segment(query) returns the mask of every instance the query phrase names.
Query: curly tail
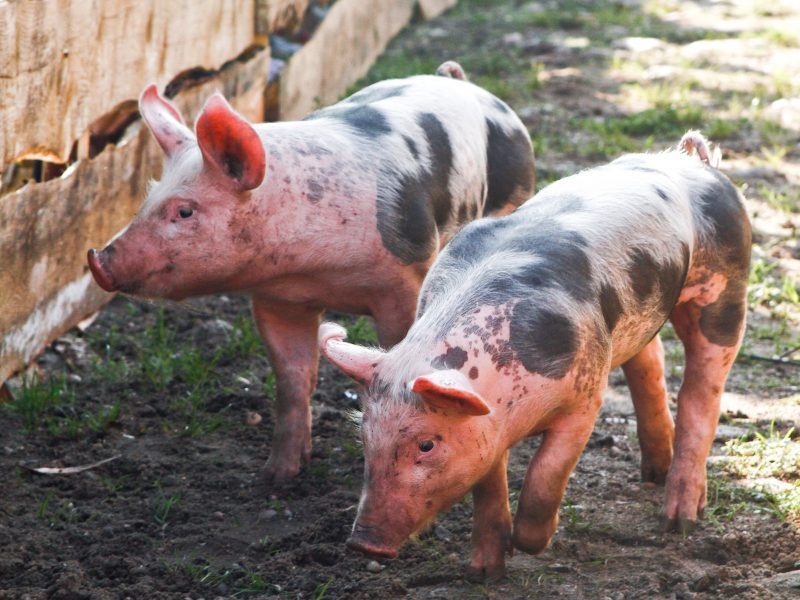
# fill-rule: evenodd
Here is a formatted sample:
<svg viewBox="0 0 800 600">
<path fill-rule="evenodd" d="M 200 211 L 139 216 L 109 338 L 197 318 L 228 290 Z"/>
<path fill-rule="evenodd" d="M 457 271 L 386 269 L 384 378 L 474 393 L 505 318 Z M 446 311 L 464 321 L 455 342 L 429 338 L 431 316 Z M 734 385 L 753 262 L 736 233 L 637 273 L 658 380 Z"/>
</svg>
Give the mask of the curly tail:
<svg viewBox="0 0 800 600">
<path fill-rule="evenodd" d="M 721 161 L 721 152 L 719 146 L 715 146 L 712 151 L 710 148 L 710 144 L 700 132 L 695 130 L 690 130 L 685 133 L 681 139 L 679 145 L 679 150 L 689 155 L 697 154 L 701 161 L 714 168 L 719 168 Z"/>
<path fill-rule="evenodd" d="M 442 76 L 464 81 L 468 81 L 468 78 L 464 70 L 459 63 L 452 61 L 446 61 L 437 68 L 435 74 L 438 76 Z"/>
</svg>

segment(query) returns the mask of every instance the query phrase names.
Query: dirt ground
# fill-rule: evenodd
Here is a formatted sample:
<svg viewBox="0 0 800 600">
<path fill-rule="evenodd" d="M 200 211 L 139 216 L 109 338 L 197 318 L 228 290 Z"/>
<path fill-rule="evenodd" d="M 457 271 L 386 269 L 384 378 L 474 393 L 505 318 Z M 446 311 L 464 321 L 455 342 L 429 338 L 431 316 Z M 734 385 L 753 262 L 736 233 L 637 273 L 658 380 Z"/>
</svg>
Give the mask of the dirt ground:
<svg viewBox="0 0 800 600">
<path fill-rule="evenodd" d="M 620 371 L 611 375 L 603 414 L 568 487 L 553 545 L 538 557 L 517 554 L 508 561 L 508 578 L 492 584 L 471 583 L 463 575 L 470 548 L 471 500 L 467 498 L 439 518 L 433 528 L 403 548 L 398 559 L 373 563 L 343 546 L 358 503 L 363 462 L 349 413 L 359 406 L 358 387 L 324 363 L 313 405 L 314 461 L 294 482 L 265 485 L 258 476 L 270 449 L 274 379 L 250 319 L 246 299 L 235 296 L 204 298 L 182 305 L 148 303 L 118 296 L 88 329 L 69 332 L 40 357 L 38 379 L 12 381 L 13 398 L 0 405 L 0 598 L 531 598 L 800 598 L 800 443 L 789 429 L 800 423 L 800 372 L 797 277 L 800 254 L 795 235 L 800 213 L 800 4 L 715 1 L 690 2 L 462 0 L 458 7 L 431 23 L 414 25 L 400 35 L 365 80 L 432 71 L 443 59 L 458 59 L 475 81 L 505 98 L 523 117 L 535 141 L 540 185 L 629 151 L 667 148 L 689 127 L 701 128 L 723 147 L 723 168 L 747 195 L 755 236 L 747 338 L 723 397 L 723 413 L 709 465 L 709 506 L 700 528 L 688 536 L 659 533 L 658 513 L 664 488 L 640 484 L 634 412 Z M 513 450 L 509 480 L 513 505 L 538 439 L 527 440 Z M 674 399 L 680 384 L 682 352 L 669 326 L 665 328 L 670 392 Z M 109 458 L 114 460 L 75 475 L 45 475 L 31 468 L 87 465 Z M 351 338 L 369 342 L 373 334 L 366 320 L 333 316 L 348 325 Z"/>
</svg>

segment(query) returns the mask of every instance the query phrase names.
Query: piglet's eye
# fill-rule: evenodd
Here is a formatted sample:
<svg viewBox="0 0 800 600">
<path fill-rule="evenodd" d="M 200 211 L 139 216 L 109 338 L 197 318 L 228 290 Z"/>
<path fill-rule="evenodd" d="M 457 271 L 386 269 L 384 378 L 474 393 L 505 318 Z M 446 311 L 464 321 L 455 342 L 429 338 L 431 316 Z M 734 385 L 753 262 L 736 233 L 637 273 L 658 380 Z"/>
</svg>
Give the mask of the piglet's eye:
<svg viewBox="0 0 800 600">
<path fill-rule="evenodd" d="M 433 440 L 425 440 L 419 443 L 419 447 L 420 451 L 425 452 L 429 452 L 434 448 L 434 444 Z"/>
<path fill-rule="evenodd" d="M 183 207 L 178 210 L 180 218 L 188 218 L 193 215 L 193 210 L 187 207 Z"/>
</svg>

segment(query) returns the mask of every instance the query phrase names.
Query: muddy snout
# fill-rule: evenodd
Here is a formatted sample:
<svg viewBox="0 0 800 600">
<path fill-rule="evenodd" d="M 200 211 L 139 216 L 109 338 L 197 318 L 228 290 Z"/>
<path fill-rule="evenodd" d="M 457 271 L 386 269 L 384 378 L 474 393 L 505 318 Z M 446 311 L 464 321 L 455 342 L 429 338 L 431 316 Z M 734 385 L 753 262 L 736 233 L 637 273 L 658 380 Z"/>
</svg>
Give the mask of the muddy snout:
<svg viewBox="0 0 800 600">
<path fill-rule="evenodd" d="M 397 548 L 380 540 L 380 535 L 376 528 L 356 524 L 346 544 L 350 548 L 374 557 L 389 558 L 395 558 L 398 553 Z"/>
<path fill-rule="evenodd" d="M 113 279 L 107 266 L 108 250 L 114 250 L 111 247 L 99 252 L 93 248 L 88 251 L 87 258 L 88 265 L 97 284 L 104 290 L 108 292 L 113 292 L 117 290 Z"/>
</svg>

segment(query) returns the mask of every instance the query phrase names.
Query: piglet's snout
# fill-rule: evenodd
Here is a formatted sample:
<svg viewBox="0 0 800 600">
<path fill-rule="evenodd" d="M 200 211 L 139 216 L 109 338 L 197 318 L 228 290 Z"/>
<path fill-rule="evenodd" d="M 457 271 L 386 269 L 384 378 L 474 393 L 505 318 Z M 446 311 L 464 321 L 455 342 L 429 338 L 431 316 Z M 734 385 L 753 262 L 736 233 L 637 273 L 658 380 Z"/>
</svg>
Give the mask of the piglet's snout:
<svg viewBox="0 0 800 600">
<path fill-rule="evenodd" d="M 357 522 L 350 537 L 347 541 L 348 547 L 371 556 L 387 558 L 395 558 L 397 555 L 397 549 L 380 541 L 378 533 L 375 528 L 361 525 Z"/>
<path fill-rule="evenodd" d="M 117 288 L 111 275 L 107 267 L 107 254 L 106 250 L 99 252 L 93 248 L 88 251 L 87 258 L 88 264 L 94 278 L 98 285 L 104 290 L 108 292 L 116 291 Z"/>
</svg>

